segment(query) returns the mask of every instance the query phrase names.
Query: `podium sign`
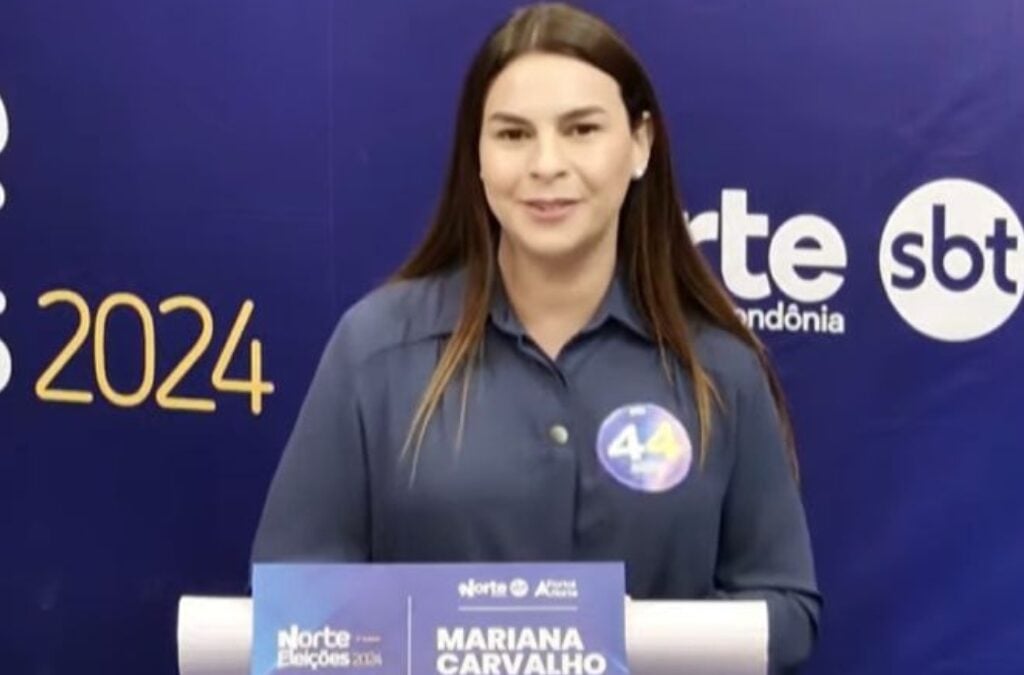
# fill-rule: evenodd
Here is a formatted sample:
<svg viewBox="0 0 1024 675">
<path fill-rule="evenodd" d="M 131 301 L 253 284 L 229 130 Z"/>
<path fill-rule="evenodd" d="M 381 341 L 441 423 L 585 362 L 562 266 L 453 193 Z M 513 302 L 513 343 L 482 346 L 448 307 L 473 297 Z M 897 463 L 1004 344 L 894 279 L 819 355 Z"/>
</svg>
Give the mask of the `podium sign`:
<svg viewBox="0 0 1024 675">
<path fill-rule="evenodd" d="M 251 674 L 382 675 L 626 675 L 623 565 L 616 563 L 585 563 L 475 564 L 256 564 L 253 576 L 254 621 Z"/>
</svg>

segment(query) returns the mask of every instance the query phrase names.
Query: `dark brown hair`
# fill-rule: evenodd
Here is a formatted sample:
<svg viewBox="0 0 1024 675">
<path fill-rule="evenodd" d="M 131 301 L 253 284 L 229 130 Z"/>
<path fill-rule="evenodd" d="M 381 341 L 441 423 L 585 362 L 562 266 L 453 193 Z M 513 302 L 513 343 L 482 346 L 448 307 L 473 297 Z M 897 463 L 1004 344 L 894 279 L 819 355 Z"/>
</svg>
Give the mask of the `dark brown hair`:
<svg viewBox="0 0 1024 675">
<path fill-rule="evenodd" d="M 730 300 L 690 238 L 672 168 L 667 130 L 648 75 L 624 41 L 605 22 L 579 9 L 560 3 L 539 3 L 519 10 L 490 34 L 474 58 L 464 80 L 448 173 L 437 212 L 425 239 L 395 275 L 399 279 L 421 278 L 460 267 L 465 269 L 466 281 L 461 317 L 443 351 L 414 416 L 403 452 L 415 447 L 410 480 L 414 478 L 419 447 L 429 421 L 451 381 L 462 373 L 462 422 L 466 412 L 466 395 L 473 362 L 480 356 L 496 275 L 496 247 L 500 228 L 488 206 L 480 177 L 478 148 L 485 99 L 493 79 L 514 59 L 531 51 L 571 56 L 604 71 L 617 81 L 632 127 L 636 127 L 649 112 L 654 137 L 645 178 L 632 182 L 621 209 L 617 257 L 634 302 L 647 321 L 670 378 L 669 356 L 676 358 L 692 380 L 700 430 L 700 457 L 704 459 L 711 428 L 713 402 L 722 403 L 712 380 L 697 358 L 693 344 L 694 321 L 705 321 L 726 330 L 755 351 L 768 379 L 796 471 L 791 424 L 781 387 L 762 342 L 740 321 Z"/>
</svg>

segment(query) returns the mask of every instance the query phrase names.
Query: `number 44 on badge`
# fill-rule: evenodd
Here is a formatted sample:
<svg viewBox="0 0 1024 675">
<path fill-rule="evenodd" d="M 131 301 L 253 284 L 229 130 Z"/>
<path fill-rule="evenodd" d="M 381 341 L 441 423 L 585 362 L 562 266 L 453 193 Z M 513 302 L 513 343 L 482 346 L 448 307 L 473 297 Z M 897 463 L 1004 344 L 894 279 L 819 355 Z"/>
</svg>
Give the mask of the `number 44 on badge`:
<svg viewBox="0 0 1024 675">
<path fill-rule="evenodd" d="M 647 439 L 646 443 L 640 442 L 639 431 L 636 424 L 629 424 L 625 426 L 609 445 L 608 454 L 610 458 L 628 457 L 630 461 L 634 463 L 640 461 L 646 453 L 662 457 L 669 460 L 677 458 L 681 450 L 675 438 L 670 424 L 666 421 L 660 423 L 653 434 Z"/>
</svg>

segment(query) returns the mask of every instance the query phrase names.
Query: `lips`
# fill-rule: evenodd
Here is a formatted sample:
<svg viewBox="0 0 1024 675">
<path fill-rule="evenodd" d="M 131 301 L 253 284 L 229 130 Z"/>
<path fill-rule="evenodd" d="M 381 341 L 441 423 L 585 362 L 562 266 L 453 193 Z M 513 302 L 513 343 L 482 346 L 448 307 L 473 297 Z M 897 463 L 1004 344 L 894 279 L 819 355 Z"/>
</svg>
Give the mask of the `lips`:
<svg viewBox="0 0 1024 675">
<path fill-rule="evenodd" d="M 524 200 L 523 203 L 531 217 L 538 221 L 547 222 L 554 222 L 565 219 L 574 210 L 579 200 L 554 198 L 552 199 L 534 199 Z"/>
</svg>

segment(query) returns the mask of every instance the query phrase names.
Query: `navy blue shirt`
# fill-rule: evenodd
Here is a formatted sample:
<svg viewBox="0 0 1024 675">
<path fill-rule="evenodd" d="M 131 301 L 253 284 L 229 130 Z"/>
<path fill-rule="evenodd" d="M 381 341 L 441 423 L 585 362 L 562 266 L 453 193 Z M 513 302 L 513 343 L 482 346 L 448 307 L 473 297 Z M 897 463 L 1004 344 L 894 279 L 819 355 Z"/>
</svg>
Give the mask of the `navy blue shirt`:
<svg viewBox="0 0 1024 675">
<path fill-rule="evenodd" d="M 794 666 L 805 658 L 814 640 L 820 608 L 805 517 L 767 381 L 753 351 L 723 330 L 704 325 L 694 335 L 700 361 L 713 379 L 724 405 L 715 412 L 704 463 L 700 464 L 697 414 L 688 378 L 678 363 L 670 381 L 659 351 L 621 280 L 616 276 L 593 319 L 552 361 L 530 340 L 501 292 L 494 296 L 482 354 L 469 381 L 461 443 L 456 448 L 462 414 L 463 380 L 454 379 L 426 430 L 411 483 L 411 452 L 401 456 L 413 415 L 461 308 L 464 275 L 459 272 L 391 284 L 376 290 L 346 312 L 329 341 L 274 478 L 254 544 L 253 561 L 346 561 L 387 562 L 624 560 L 628 593 L 635 599 L 755 598 L 768 600 L 772 669 Z M 676 419 L 692 443 L 692 463 L 684 478 L 670 489 L 646 490 L 625 484 L 598 456 L 598 433 L 614 413 L 638 404 L 655 404 Z"/>
</svg>

